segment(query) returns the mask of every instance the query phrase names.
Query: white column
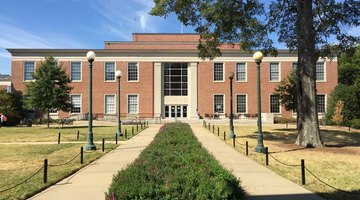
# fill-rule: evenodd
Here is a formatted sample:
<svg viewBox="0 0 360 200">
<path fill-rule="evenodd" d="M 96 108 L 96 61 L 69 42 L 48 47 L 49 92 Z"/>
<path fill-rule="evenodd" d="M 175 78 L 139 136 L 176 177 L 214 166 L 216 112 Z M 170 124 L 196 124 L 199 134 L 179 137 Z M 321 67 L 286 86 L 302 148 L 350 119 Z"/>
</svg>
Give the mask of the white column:
<svg viewBox="0 0 360 200">
<path fill-rule="evenodd" d="M 198 63 L 196 62 L 191 62 L 190 64 L 189 62 L 188 73 L 188 118 L 192 119 L 196 119 L 197 118 L 196 113 L 196 109 L 198 108 L 197 104 L 198 90 L 197 92 L 198 85 L 197 87 L 198 81 Z"/>
<path fill-rule="evenodd" d="M 154 117 L 161 117 L 162 109 L 163 105 L 162 104 L 163 100 L 162 85 L 163 80 L 162 71 L 162 63 L 157 62 L 155 63 L 154 64 Z"/>
</svg>

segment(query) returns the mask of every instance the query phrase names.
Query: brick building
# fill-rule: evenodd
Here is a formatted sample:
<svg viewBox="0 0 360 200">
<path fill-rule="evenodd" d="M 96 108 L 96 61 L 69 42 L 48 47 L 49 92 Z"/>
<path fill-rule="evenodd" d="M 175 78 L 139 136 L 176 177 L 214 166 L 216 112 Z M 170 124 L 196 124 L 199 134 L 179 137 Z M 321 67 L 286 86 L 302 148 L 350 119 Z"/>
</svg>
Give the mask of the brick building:
<svg viewBox="0 0 360 200">
<path fill-rule="evenodd" d="M 10 93 L 11 91 L 12 93 L 11 77 L 10 75 L 2 74 L 0 74 L 0 90 L 5 90 Z"/>
<path fill-rule="evenodd" d="M 117 116 L 117 84 L 114 71 L 121 70 L 123 74 L 121 81 L 121 116 L 131 118 L 135 117 L 148 118 L 176 118 L 191 119 L 196 118 L 196 110 L 204 117 L 219 113 L 221 117 L 229 116 L 230 111 L 229 86 L 228 72 L 233 71 L 235 75 L 233 82 L 233 101 L 234 113 L 241 117 L 257 113 L 256 74 L 256 65 L 250 53 L 240 51 L 238 46 L 222 45 L 222 56 L 211 60 L 199 60 L 197 47 L 199 38 L 198 34 L 147 34 L 135 33 L 131 42 L 120 42 L 104 41 L 104 49 L 91 49 L 97 54 L 93 66 L 93 113 L 99 116 Z M 24 91 L 26 82 L 32 81 L 35 67 L 47 56 L 54 56 L 68 73 L 72 81 L 73 90 L 71 96 L 73 107 L 71 113 L 59 113 L 54 111 L 53 116 L 78 116 L 88 112 L 88 95 L 89 65 L 86 59 L 86 54 L 90 49 L 7 49 L 12 55 L 12 83 L 15 90 Z M 280 50 L 277 57 L 265 57 L 261 65 L 261 78 L 262 112 L 276 115 L 289 116 L 294 115 L 280 106 L 278 96 L 274 95 L 274 89 L 296 66 L 297 59 L 296 54 L 292 54 L 287 50 Z M 325 112 L 327 99 L 332 90 L 337 84 L 337 62 L 319 59 L 316 69 L 318 109 L 320 113 Z"/>
</svg>

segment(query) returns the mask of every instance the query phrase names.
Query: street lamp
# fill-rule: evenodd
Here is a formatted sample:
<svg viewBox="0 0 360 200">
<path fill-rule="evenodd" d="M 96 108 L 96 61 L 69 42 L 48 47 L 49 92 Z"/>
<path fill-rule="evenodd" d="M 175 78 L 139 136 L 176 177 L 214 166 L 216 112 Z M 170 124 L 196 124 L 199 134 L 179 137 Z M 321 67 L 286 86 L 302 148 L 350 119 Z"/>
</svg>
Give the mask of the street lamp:
<svg viewBox="0 0 360 200">
<path fill-rule="evenodd" d="M 119 136 L 123 136 L 122 132 L 121 131 L 121 126 L 120 111 L 120 79 L 122 75 L 122 74 L 121 70 L 117 70 L 115 74 L 115 75 L 118 80 L 118 118 L 117 131 L 117 135 Z"/>
<path fill-rule="evenodd" d="M 88 124 L 88 128 L 87 143 L 85 146 L 85 150 L 96 150 L 96 147 L 93 142 L 92 123 L 92 64 L 96 56 L 96 54 L 92 51 L 88 51 L 90 52 L 87 52 L 86 56 L 89 63 L 89 98 L 88 96 L 89 103 L 89 107 Z"/>
<path fill-rule="evenodd" d="M 265 149 L 263 143 L 262 125 L 261 110 L 261 99 L 260 80 L 260 63 L 261 63 L 263 58 L 263 54 L 259 51 L 253 54 L 253 57 L 257 66 L 257 86 L 258 104 L 258 130 L 257 141 L 257 145 L 255 149 L 256 152 L 263 153 L 265 152 Z"/>
<path fill-rule="evenodd" d="M 233 138 L 235 137 L 234 133 L 233 116 L 233 99 L 232 88 L 232 84 L 234 76 L 234 73 L 232 72 L 229 73 L 230 85 L 230 129 L 229 138 Z"/>
</svg>

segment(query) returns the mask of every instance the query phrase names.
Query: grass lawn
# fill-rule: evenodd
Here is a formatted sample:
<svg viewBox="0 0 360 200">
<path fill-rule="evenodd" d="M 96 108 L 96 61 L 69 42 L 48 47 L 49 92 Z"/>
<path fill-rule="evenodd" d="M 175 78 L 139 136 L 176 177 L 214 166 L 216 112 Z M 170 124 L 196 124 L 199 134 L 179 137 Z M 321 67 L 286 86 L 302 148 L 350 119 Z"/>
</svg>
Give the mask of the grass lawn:
<svg viewBox="0 0 360 200">
<path fill-rule="evenodd" d="M 91 153 L 84 153 L 84 164 L 80 165 L 80 147 L 86 143 L 87 134 L 88 130 L 87 126 L 69 126 L 61 128 L 57 127 L 46 128 L 45 126 L 35 126 L 31 127 L 0 127 L 0 191 L 7 189 L 21 182 L 31 176 L 39 170 L 39 173 L 21 185 L 5 192 L 0 193 L 0 199 L 24 199 L 63 179 L 116 147 L 114 140 L 116 130 L 115 126 L 93 126 L 94 141 L 101 141 L 104 137 L 107 143 L 105 146 L 105 153 L 101 152 L 101 144 L 96 144 L 99 150 Z M 48 169 L 48 184 L 43 184 L 43 171 L 44 159 L 48 159 L 49 168 Z M 134 127 L 134 132 L 136 135 L 136 126 L 126 125 L 121 127 L 124 133 L 126 128 L 128 133 L 130 139 L 132 127 Z M 67 142 L 73 142 L 77 141 L 77 131 L 80 131 L 79 143 L 64 143 Z M 59 131 L 61 132 L 61 144 L 57 144 Z M 62 166 L 50 166 L 66 163 L 74 158 L 70 163 Z M 41 144 L 41 142 L 55 142 L 56 144 Z M 123 136 L 118 140 L 124 140 Z M 141 131 L 140 125 L 138 130 Z M 14 143 L 12 144 L 4 144 L 6 143 Z"/>
<path fill-rule="evenodd" d="M 333 189 L 323 184 L 316 179 L 308 172 L 306 172 L 306 183 L 305 188 L 319 194 L 327 199 L 334 200 L 349 200 L 360 199 L 360 134 L 359 132 L 354 132 L 350 133 L 345 131 L 335 130 L 331 127 L 321 128 L 321 135 L 326 147 L 322 148 L 304 148 L 294 144 L 297 134 L 294 126 L 285 129 L 285 125 L 263 125 L 264 142 L 264 146 L 269 148 L 271 155 L 280 161 L 292 165 L 300 165 L 301 159 L 305 159 L 305 166 L 320 179 L 329 184 L 337 188 L 355 193 L 359 193 L 359 195 L 347 194 Z M 237 143 L 235 148 L 245 155 L 245 142 L 248 141 L 249 145 L 253 149 L 249 149 L 249 157 L 261 164 L 265 166 L 265 155 L 256 153 L 253 150 L 257 143 L 257 125 L 235 125 L 235 131 Z M 290 167 L 279 163 L 269 155 L 269 168 L 280 175 L 289 179 L 297 184 L 301 185 L 301 167 Z M 229 127 L 224 125 L 219 125 L 220 129 L 220 134 L 219 138 L 223 140 L 223 135 L 224 131 L 229 132 Z M 227 143 L 232 146 L 232 140 L 227 139 Z M 215 125 L 215 135 L 217 135 L 217 125 Z"/>
</svg>

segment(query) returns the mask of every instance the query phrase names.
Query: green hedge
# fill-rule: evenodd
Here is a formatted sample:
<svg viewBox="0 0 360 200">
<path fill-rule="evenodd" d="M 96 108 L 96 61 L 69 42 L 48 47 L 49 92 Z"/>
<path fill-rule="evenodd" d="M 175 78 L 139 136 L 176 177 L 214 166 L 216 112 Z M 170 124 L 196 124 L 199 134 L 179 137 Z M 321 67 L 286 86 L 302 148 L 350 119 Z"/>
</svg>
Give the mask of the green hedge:
<svg viewBox="0 0 360 200">
<path fill-rule="evenodd" d="M 360 129 L 360 119 L 355 119 L 351 120 L 351 127 L 356 129 Z"/>
<path fill-rule="evenodd" d="M 189 125 L 177 123 L 166 124 L 162 127 L 152 143 L 145 149 L 135 161 L 124 170 L 120 171 L 113 179 L 113 181 L 106 195 L 106 200 L 125 199 L 245 199 L 245 192 L 240 186 L 239 180 L 228 171 L 222 168 L 218 162 L 204 149 L 193 134 Z"/>
</svg>

